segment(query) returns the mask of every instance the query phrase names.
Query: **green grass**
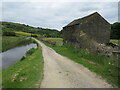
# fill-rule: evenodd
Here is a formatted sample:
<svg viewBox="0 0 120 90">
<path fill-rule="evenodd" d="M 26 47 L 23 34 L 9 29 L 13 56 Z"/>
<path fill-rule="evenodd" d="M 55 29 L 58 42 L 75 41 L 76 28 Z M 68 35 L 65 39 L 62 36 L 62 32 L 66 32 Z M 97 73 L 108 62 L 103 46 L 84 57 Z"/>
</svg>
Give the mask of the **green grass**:
<svg viewBox="0 0 120 90">
<path fill-rule="evenodd" d="M 50 42 L 54 42 L 56 44 L 54 45 L 61 46 L 63 45 L 63 39 L 61 38 L 42 38 L 42 40 L 49 41 Z M 39 38 L 38 37 L 38 39 L 39 39 Z"/>
<path fill-rule="evenodd" d="M 110 42 L 115 43 L 119 44 L 118 43 L 118 40 L 112 39 L 111 38 Z"/>
<path fill-rule="evenodd" d="M 71 46 L 67 45 L 60 46 L 48 44 L 49 43 L 44 43 L 48 46 L 52 48 L 58 53 L 69 58 L 74 61 L 85 66 L 86 67 L 90 69 L 88 70 L 90 70 L 97 73 L 99 75 L 103 77 L 104 78 L 106 78 L 106 80 L 115 86 L 116 86 L 120 87 L 120 81 L 118 81 L 118 72 L 119 72 L 117 68 L 115 66 L 117 66 L 118 63 L 117 60 L 116 60 L 112 58 L 107 57 L 99 54 L 99 55 L 92 54 L 92 53 L 86 50 L 75 48 Z M 114 67 L 112 64 L 115 64 Z"/>
<path fill-rule="evenodd" d="M 34 34 L 25 32 L 17 31 L 13 31 L 19 36 L 29 36 L 30 38 L 31 34 L 33 35 L 42 36 L 38 34 Z"/>
<path fill-rule="evenodd" d="M 40 46 L 34 51 L 35 52 L 31 54 L 33 55 L 28 55 L 26 58 L 21 61 L 20 61 L 14 65 L 5 70 L 3 70 L 2 75 L 3 83 L 2 81 L 3 87 L 4 88 L 39 88 L 40 86 L 41 81 L 43 77 L 43 62 L 44 64 L 43 60 L 41 47 Z"/>
<path fill-rule="evenodd" d="M 61 38 L 42 38 L 42 40 L 47 40 L 55 42 L 59 41 L 63 41 L 63 39 Z"/>
<path fill-rule="evenodd" d="M 19 46 L 33 42 L 30 40 L 32 39 L 25 39 L 25 37 L 15 37 L 7 36 L 3 36 L 2 39 L 2 52 L 15 47 L 18 46 Z"/>
<path fill-rule="evenodd" d="M 22 32 L 18 31 L 13 31 L 17 34 L 28 36 L 31 36 L 31 33 Z"/>
</svg>

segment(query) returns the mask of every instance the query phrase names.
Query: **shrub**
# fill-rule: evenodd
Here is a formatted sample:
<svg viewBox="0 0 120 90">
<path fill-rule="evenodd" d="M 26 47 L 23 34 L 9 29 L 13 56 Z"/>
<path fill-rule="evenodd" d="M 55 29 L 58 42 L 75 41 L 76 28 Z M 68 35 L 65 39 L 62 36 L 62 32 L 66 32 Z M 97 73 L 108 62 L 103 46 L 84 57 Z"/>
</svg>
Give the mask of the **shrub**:
<svg viewBox="0 0 120 90">
<path fill-rule="evenodd" d="M 31 37 L 39 37 L 37 35 L 33 34 L 31 34 Z"/>
<path fill-rule="evenodd" d="M 11 31 L 5 31 L 5 33 L 4 31 L 2 35 L 5 36 L 16 36 L 16 33 Z"/>
</svg>

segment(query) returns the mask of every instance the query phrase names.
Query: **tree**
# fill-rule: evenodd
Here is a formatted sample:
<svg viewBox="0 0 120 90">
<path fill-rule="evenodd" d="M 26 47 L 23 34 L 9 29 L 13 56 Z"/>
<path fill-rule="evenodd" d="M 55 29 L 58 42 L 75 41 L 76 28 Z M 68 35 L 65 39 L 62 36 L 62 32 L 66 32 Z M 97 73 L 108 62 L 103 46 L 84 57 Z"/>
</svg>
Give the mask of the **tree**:
<svg viewBox="0 0 120 90">
<path fill-rule="evenodd" d="M 120 39 L 120 22 L 115 22 L 115 23 L 111 25 L 111 33 L 110 38 L 113 39 Z"/>
</svg>

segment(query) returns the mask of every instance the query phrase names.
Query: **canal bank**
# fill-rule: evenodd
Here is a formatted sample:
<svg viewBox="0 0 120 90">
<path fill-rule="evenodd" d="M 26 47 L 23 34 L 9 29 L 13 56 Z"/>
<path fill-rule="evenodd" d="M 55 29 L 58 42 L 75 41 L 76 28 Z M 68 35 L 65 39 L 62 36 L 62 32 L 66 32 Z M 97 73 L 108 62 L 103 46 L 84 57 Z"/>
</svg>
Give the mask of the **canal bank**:
<svg viewBox="0 0 120 90">
<path fill-rule="evenodd" d="M 43 60 L 41 47 L 38 44 L 38 46 L 35 50 L 31 55 L 26 55 L 28 56 L 24 58 L 20 61 L 13 65 L 2 71 L 2 84 L 3 88 L 39 88 L 40 86 L 41 81 L 43 77 L 43 62 L 44 64 Z"/>
<path fill-rule="evenodd" d="M 30 44 L 24 45 L 19 47 L 13 48 L 9 50 L 2 53 L 0 53 L 2 56 L 2 69 L 6 69 L 12 65 L 13 65 L 19 61 L 20 61 L 20 59 L 24 56 L 25 57 L 26 56 L 26 52 L 32 48 L 37 48 L 37 44 L 32 43 Z"/>
</svg>

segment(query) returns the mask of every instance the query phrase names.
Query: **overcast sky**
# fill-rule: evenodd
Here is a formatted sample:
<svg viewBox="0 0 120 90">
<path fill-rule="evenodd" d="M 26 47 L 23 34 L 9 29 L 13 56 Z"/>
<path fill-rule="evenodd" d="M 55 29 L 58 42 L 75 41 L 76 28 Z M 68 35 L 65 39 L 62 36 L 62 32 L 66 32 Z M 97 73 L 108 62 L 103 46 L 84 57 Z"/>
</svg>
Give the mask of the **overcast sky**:
<svg viewBox="0 0 120 90">
<path fill-rule="evenodd" d="M 71 22 L 72 20 L 86 16 L 92 13 L 97 11 L 99 13 L 105 18 L 108 22 L 113 23 L 117 21 L 118 21 L 118 3 L 116 2 L 3 2 L 1 7 L 0 8 L 2 8 L 2 21 L 5 21 L 14 22 L 27 24 L 32 26 L 39 27 L 55 29 L 61 30 L 63 26 L 64 26 Z"/>
</svg>

